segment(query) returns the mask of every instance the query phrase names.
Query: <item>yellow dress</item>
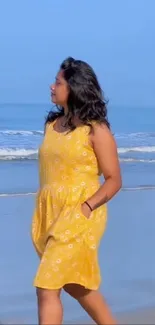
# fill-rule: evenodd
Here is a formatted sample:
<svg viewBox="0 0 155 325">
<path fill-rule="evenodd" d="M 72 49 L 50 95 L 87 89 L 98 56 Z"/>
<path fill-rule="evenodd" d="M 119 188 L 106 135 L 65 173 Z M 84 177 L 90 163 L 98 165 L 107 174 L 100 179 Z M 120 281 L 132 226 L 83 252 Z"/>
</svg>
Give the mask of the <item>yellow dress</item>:
<svg viewBox="0 0 155 325">
<path fill-rule="evenodd" d="M 52 122 L 47 128 L 42 145 L 39 150 L 39 163 L 40 185 L 37 195 L 34 214 L 33 214 L 31 235 L 34 246 L 40 258 L 40 263 L 34 281 L 33 285 L 37 287 L 49 289 L 55 289 L 62 288 L 65 284 L 72 283 L 79 284 L 89 289 L 96 290 L 99 286 L 101 281 L 100 270 L 98 262 L 98 249 L 101 238 L 105 230 L 107 218 L 107 208 L 105 204 L 92 212 L 89 219 L 85 217 L 81 210 L 81 204 L 95 193 L 100 186 L 99 177 L 99 172 L 97 160 L 93 150 L 89 142 L 89 126 L 80 126 L 70 133 L 58 133 L 53 127 L 56 122 Z"/>
</svg>

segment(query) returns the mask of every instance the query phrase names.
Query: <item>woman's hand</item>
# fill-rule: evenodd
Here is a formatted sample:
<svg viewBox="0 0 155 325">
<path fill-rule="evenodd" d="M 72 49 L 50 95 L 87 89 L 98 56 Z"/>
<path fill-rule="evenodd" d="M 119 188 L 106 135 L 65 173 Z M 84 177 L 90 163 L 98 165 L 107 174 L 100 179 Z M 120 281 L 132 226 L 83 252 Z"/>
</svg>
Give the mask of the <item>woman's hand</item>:
<svg viewBox="0 0 155 325">
<path fill-rule="evenodd" d="M 91 210 L 87 204 L 85 203 L 84 202 L 81 206 L 81 211 L 84 216 L 88 219 L 89 219 L 92 211 Z"/>
</svg>

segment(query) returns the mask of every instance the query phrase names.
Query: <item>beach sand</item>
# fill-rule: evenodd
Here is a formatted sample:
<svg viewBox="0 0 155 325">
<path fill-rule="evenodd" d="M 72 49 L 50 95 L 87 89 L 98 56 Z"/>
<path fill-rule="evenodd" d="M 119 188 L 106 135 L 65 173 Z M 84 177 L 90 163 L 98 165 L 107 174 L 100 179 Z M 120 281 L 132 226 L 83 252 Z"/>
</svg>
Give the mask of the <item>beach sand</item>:
<svg viewBox="0 0 155 325">
<path fill-rule="evenodd" d="M 121 313 L 117 318 L 119 322 L 119 324 L 129 325 L 132 324 L 138 325 L 142 325 L 151 324 L 149 325 L 155 324 L 155 307 L 150 307 L 152 308 L 137 309 L 137 310 L 126 313 Z"/>
<path fill-rule="evenodd" d="M 114 314 L 116 314 L 120 324 L 155 324 L 155 308 L 150 307 L 155 305 L 155 263 L 154 256 L 155 238 L 154 233 L 155 225 L 154 210 L 152 207 L 152 202 L 155 197 L 155 190 L 134 190 L 132 191 L 123 191 L 110 202 L 109 207 L 109 213 L 107 229 L 101 244 L 99 252 L 101 271 L 103 278 L 101 289 Z M 39 261 L 34 251 L 30 237 L 31 217 L 33 212 L 35 195 L 23 196 L 12 196 L 0 197 L 0 271 L 1 269 L 0 284 L 1 291 L 0 294 L 0 317 L 1 323 L 15 323 L 10 320 L 16 320 L 16 323 L 31 324 L 37 324 L 37 314 L 35 290 L 32 285 L 34 275 Z M 86 314 L 78 304 L 68 296 L 64 294 L 63 298 L 64 310 L 64 323 L 77 324 L 91 323 Z"/>
<path fill-rule="evenodd" d="M 118 325 L 155 325 L 155 305 L 154 307 L 139 309 L 135 309 L 134 311 L 118 313 L 115 314 L 117 322 Z M 84 319 L 83 321 L 74 323 L 73 322 L 69 322 L 68 324 L 81 324 L 88 325 L 94 324 L 95 323 L 90 320 L 89 322 L 86 322 Z M 63 323 L 66 325 L 68 323 Z"/>
</svg>

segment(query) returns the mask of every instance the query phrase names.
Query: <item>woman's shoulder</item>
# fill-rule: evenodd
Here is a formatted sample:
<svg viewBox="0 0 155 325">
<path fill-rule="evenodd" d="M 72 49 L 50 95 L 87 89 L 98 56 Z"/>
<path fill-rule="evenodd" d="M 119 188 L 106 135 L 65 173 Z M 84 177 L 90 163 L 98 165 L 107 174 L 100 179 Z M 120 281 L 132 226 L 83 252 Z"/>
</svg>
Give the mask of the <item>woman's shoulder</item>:
<svg viewBox="0 0 155 325">
<path fill-rule="evenodd" d="M 49 121 L 45 123 L 44 128 L 44 135 L 45 135 L 49 128 L 53 125 L 54 121 L 49 122 L 51 121 Z"/>
</svg>

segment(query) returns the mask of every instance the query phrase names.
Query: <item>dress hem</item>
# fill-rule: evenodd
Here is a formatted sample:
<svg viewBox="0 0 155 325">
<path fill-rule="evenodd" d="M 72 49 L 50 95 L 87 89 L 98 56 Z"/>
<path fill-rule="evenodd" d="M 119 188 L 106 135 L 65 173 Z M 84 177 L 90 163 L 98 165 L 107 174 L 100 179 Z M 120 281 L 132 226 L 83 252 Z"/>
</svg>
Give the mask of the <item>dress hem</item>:
<svg viewBox="0 0 155 325">
<path fill-rule="evenodd" d="M 65 282 L 59 285 L 55 286 L 42 285 L 40 284 L 39 286 L 39 282 L 37 285 L 37 282 L 35 282 L 33 283 L 33 287 L 44 289 L 51 290 L 55 290 L 62 289 L 65 285 L 72 284 L 76 284 L 81 286 L 88 290 L 98 290 L 100 286 L 100 282 L 99 285 L 95 286 L 89 286 L 91 285 L 85 286 L 87 285 L 83 282 L 81 281 L 77 282 L 79 281 L 68 281 L 70 282 Z"/>
</svg>

